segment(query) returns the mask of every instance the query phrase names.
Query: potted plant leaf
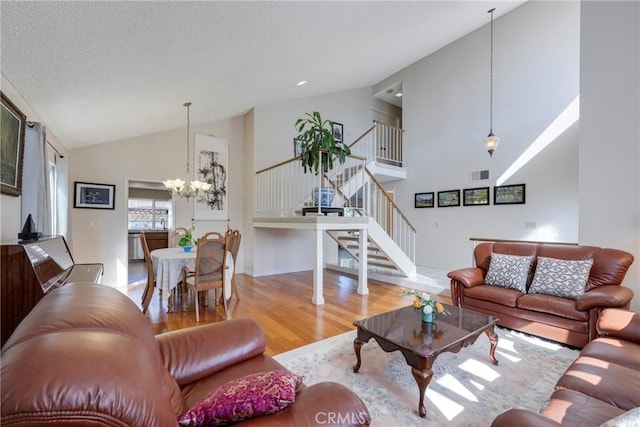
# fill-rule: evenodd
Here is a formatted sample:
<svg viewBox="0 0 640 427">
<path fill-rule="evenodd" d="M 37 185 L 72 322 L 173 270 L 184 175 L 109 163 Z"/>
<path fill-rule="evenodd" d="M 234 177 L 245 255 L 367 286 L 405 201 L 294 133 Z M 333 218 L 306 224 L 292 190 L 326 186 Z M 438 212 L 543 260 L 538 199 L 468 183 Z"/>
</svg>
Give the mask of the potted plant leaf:
<svg viewBox="0 0 640 427">
<path fill-rule="evenodd" d="M 347 156 L 351 154 L 349 146 L 343 142 L 336 141 L 334 134 L 334 123 L 329 120 L 323 120 L 319 112 L 315 111 L 312 113 L 306 113 L 304 118 L 298 119 L 295 124 L 296 129 L 299 133 L 296 138 L 300 143 L 300 158 L 305 173 L 311 172 L 317 175 L 322 172 L 324 174 L 333 169 L 333 161 L 337 159 L 340 164 L 344 163 Z M 314 202 L 315 206 L 330 206 L 333 200 L 334 190 L 331 188 L 323 187 L 322 189 L 314 188 Z M 320 191 L 323 197 L 318 201 Z"/>
</svg>

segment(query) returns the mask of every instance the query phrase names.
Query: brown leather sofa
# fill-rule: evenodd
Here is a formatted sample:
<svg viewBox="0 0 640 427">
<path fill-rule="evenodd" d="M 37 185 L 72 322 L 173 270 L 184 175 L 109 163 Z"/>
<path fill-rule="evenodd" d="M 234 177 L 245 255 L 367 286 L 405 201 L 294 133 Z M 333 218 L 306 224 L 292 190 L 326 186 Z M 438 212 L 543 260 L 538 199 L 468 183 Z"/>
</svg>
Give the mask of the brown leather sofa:
<svg viewBox="0 0 640 427">
<path fill-rule="evenodd" d="M 475 267 L 461 269 L 449 272 L 448 276 L 451 280 L 451 296 L 455 305 L 488 314 L 499 318 L 499 325 L 581 348 L 596 337 L 596 322 L 600 311 L 605 308 L 628 308 L 634 292 L 620 284 L 634 259 L 632 255 L 620 250 L 587 246 L 581 246 L 523 243 L 492 242 L 478 244 L 474 249 Z M 485 279 L 490 266 L 492 253 L 508 255 L 533 256 L 526 279 L 526 290 L 529 292 L 539 257 L 567 260 L 593 260 L 583 295 L 577 299 L 573 299 L 539 293 L 524 293 L 514 289 L 486 284 Z"/>
<path fill-rule="evenodd" d="M 640 426 L 640 313 L 617 309 L 604 309 L 601 314 L 597 328 L 600 335 L 583 348 L 579 356 L 558 381 L 551 397 L 538 412 L 525 409 L 511 409 L 499 415 L 492 423 L 492 427 L 533 426 L 539 427 L 564 426 L 594 427 L 603 425 L 610 426 Z"/>
<path fill-rule="evenodd" d="M 34 425 L 133 426 L 149 427 L 178 426 L 177 419 L 215 387 L 245 375 L 284 367 L 264 353 L 266 347 L 264 333 L 253 319 L 239 319 L 185 329 L 154 336 L 148 320 L 130 299 L 115 289 L 95 284 L 76 283 L 67 285 L 46 295 L 20 324 L 2 348 L 1 375 L 2 392 L 0 425 Z M 323 424 L 329 419 L 336 421 L 333 425 L 370 425 L 370 414 L 360 398 L 341 384 L 326 382 L 300 388 L 293 403 L 279 413 L 253 418 L 237 424 L 245 426 L 305 426 Z"/>
</svg>

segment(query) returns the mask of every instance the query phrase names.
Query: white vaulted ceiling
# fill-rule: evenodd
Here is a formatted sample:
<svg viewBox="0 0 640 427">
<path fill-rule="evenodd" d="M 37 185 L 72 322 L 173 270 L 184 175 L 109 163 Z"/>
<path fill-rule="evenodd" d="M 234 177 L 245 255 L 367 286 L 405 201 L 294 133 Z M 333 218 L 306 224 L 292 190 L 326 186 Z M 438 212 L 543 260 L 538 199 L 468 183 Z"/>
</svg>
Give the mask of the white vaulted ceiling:
<svg viewBox="0 0 640 427">
<path fill-rule="evenodd" d="M 370 86 L 489 22 L 488 9 L 496 7 L 496 19 L 524 1 L 416 1 L 412 2 L 378 1 L 349 2 L 217 1 L 186 2 L 177 1 L 25 2 L 3 1 L 1 5 L 1 72 L 67 148 L 72 148 L 181 127 L 185 122 L 183 102 L 192 101 L 191 120 L 193 124 L 240 115 L 256 106 L 337 91 Z M 305 86 L 296 87 L 299 80 L 309 80 Z"/>
</svg>

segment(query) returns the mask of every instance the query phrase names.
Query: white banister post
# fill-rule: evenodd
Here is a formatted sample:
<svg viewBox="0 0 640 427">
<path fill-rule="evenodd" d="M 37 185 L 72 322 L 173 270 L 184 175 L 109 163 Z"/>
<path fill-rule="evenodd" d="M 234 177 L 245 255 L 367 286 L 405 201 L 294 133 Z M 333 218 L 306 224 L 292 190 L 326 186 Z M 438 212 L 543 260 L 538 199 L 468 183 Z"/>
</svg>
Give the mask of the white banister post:
<svg viewBox="0 0 640 427">
<path fill-rule="evenodd" d="M 321 214 L 322 196 L 323 176 L 324 178 L 323 164 L 322 160 L 323 152 L 319 150 L 319 161 L 320 167 L 319 178 L 318 196 L 318 200 L 317 204 L 318 214 Z"/>
<path fill-rule="evenodd" d="M 368 226 L 359 230 L 359 256 L 358 281 L 357 294 L 365 295 L 369 293 L 368 286 L 367 268 L 368 260 Z"/>
<path fill-rule="evenodd" d="M 316 305 L 320 305 L 324 304 L 323 291 L 323 270 L 324 266 L 323 259 L 323 237 L 324 231 L 320 229 L 315 229 L 315 262 L 313 278 L 313 289 L 312 304 Z"/>
</svg>

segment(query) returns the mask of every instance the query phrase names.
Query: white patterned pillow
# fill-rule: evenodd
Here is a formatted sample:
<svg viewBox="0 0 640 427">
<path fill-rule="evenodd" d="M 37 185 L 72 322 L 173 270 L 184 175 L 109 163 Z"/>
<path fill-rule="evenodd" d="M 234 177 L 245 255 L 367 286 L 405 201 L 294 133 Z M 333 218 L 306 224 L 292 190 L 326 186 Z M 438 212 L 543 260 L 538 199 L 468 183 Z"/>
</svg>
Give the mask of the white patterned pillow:
<svg viewBox="0 0 640 427">
<path fill-rule="evenodd" d="M 526 293 L 527 274 L 532 260 L 532 256 L 522 256 L 508 255 L 492 253 L 488 272 L 485 280 L 485 284 L 515 289 L 521 292 Z"/>
<path fill-rule="evenodd" d="M 529 293 L 538 293 L 551 295 L 573 299 L 578 299 L 583 295 L 585 286 L 587 282 L 591 268 L 593 264 L 593 259 L 583 260 L 565 260 L 543 257 L 538 257 L 538 262 L 534 277 Z"/>
</svg>

